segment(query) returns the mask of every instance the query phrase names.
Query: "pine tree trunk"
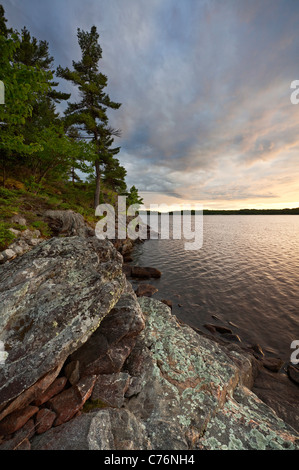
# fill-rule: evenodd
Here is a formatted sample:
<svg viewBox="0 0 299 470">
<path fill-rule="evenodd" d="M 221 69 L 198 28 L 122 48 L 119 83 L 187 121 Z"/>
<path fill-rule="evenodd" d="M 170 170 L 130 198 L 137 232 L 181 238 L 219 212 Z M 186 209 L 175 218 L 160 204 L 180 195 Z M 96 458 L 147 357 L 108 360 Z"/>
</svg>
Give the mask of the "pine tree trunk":
<svg viewBox="0 0 299 470">
<path fill-rule="evenodd" d="M 100 181 L 101 177 L 100 170 L 100 166 L 99 161 L 97 161 L 95 162 L 96 178 L 96 185 L 94 203 L 94 209 L 96 209 L 100 202 Z"/>
</svg>

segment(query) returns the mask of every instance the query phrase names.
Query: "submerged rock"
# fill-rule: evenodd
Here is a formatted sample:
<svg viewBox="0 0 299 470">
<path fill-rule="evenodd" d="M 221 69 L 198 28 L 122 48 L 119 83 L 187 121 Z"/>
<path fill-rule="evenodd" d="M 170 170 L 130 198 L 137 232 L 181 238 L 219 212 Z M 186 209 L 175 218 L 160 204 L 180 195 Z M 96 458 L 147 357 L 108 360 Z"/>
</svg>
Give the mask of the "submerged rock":
<svg viewBox="0 0 299 470">
<path fill-rule="evenodd" d="M 156 287 L 149 284 L 140 284 L 136 290 L 136 293 L 137 297 L 141 297 L 145 296 L 150 297 L 157 292 L 158 292 L 158 289 Z"/>
<path fill-rule="evenodd" d="M 146 279 L 155 278 L 159 278 L 161 277 L 161 273 L 158 269 L 150 267 L 131 266 L 131 276 L 135 278 Z"/>
</svg>

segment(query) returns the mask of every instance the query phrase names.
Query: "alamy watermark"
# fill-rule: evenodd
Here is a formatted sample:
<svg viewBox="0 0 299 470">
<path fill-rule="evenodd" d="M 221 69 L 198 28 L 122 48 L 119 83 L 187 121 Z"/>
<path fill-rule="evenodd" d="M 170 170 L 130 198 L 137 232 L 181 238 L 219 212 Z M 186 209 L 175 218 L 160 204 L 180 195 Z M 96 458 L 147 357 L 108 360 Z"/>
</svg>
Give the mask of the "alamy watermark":
<svg viewBox="0 0 299 470">
<path fill-rule="evenodd" d="M 5 87 L 3 82 L 1 80 L 0 82 L 0 104 L 5 104 Z"/>
<path fill-rule="evenodd" d="M 295 90 L 291 93 L 290 100 L 293 105 L 299 104 L 299 80 L 295 80 L 291 82 L 290 88 Z"/>
<path fill-rule="evenodd" d="M 126 207 L 126 196 L 118 196 L 117 215 L 113 206 L 109 204 L 102 204 L 97 207 L 95 215 L 103 218 L 96 225 L 95 233 L 98 239 L 116 239 L 116 224 L 117 226 L 117 239 L 122 240 L 128 238 L 132 240 L 141 239 L 141 240 L 152 239 L 177 240 L 181 239 L 184 240 L 184 250 L 199 250 L 203 244 L 203 208 L 201 204 L 194 205 L 184 204 L 181 210 L 169 215 L 169 207 L 165 204 L 151 204 L 148 211 L 144 206 L 136 204 Z"/>
<path fill-rule="evenodd" d="M 298 365 L 299 363 L 299 340 L 294 340 L 291 344 L 291 349 L 295 349 L 291 355 L 290 360 L 290 362 L 294 365 Z"/>
</svg>

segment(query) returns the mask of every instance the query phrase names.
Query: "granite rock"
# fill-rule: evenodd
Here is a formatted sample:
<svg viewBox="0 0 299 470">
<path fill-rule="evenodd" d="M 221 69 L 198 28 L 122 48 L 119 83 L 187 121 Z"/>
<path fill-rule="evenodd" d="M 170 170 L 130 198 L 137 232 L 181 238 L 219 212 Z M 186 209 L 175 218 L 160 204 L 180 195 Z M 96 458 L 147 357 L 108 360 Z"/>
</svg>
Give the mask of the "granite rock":
<svg viewBox="0 0 299 470">
<path fill-rule="evenodd" d="M 101 241 L 95 238 L 69 237 L 71 238 L 54 238 L 39 245 L 29 252 L 5 265 L 0 266 L 0 338 L 8 355 L 4 365 L 0 369 L 0 410 L 32 386 L 51 370 L 57 368 L 57 374 L 67 357 L 85 343 L 117 302 L 125 287 L 125 277 L 122 271 L 122 258 L 109 241 Z"/>
</svg>

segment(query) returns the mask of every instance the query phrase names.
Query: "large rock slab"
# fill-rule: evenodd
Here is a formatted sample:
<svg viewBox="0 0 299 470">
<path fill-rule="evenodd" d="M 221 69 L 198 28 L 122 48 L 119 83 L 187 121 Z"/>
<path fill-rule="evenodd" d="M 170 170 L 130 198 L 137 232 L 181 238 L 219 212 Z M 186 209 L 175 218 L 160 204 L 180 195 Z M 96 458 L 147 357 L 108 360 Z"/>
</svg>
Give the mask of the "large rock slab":
<svg viewBox="0 0 299 470">
<path fill-rule="evenodd" d="M 71 237 L 69 238 L 54 238 L 43 243 L 21 257 L 0 267 L 0 338 L 8 355 L 4 365 L 0 366 L 0 411 L 11 401 L 30 388 L 51 370 L 56 370 L 56 376 L 67 357 L 85 343 L 117 302 L 125 287 L 125 277 L 122 271 L 122 257 L 108 240 L 101 241 L 96 238 Z M 51 384 L 47 383 L 46 388 Z"/>
<path fill-rule="evenodd" d="M 145 425 L 153 450 L 212 449 L 233 448 L 248 449 L 298 449 L 297 432 L 277 416 L 274 411 L 245 387 L 252 367 L 252 355 L 229 349 L 197 333 L 188 326 L 178 322 L 167 306 L 153 299 L 143 297 L 138 300 L 146 319 L 146 326 L 126 364 L 126 371 L 135 378 L 135 396 L 128 389 L 127 396 L 131 397 L 125 406 Z"/>
<path fill-rule="evenodd" d="M 150 298 L 139 298 L 139 303 L 145 319 L 145 327 L 139 334 L 134 348 L 124 364 L 121 374 L 113 376 L 124 379 L 130 378 L 130 382 L 121 390 L 125 397 L 121 404 L 122 408 L 118 409 L 109 406 L 103 409 L 94 409 L 88 413 L 76 417 L 67 423 L 50 430 L 41 436 L 33 437 L 32 448 L 39 450 L 86 450 L 198 450 L 251 449 L 266 450 L 270 449 L 293 450 L 298 449 L 298 435 L 294 429 L 279 418 L 271 407 L 262 402 L 245 384 L 252 383 L 251 372 L 253 365 L 252 355 L 243 352 L 235 345 L 233 350 L 210 339 L 178 321 L 167 305 Z M 111 377 L 104 376 L 102 384 L 104 390 Z M 98 389 L 94 390 L 97 398 Z M 101 381 L 101 375 L 96 380 Z"/>
<path fill-rule="evenodd" d="M 44 213 L 44 219 L 48 224 L 52 231 L 55 236 L 78 236 L 85 237 L 94 236 L 95 234 L 94 230 L 86 223 L 84 218 L 82 215 L 71 210 L 49 210 Z"/>
</svg>

